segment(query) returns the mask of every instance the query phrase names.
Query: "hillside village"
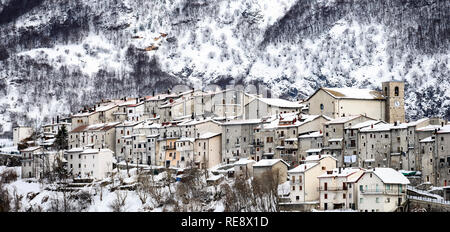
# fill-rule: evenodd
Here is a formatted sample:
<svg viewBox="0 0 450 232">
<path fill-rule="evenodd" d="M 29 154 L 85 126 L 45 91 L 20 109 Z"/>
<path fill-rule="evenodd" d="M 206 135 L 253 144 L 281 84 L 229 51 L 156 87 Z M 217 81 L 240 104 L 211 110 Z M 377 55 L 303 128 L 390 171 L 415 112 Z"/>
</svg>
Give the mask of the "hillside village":
<svg viewBox="0 0 450 232">
<path fill-rule="evenodd" d="M 408 200 L 425 197 L 447 203 L 450 197 L 450 126 L 445 118 L 426 118 L 409 122 L 405 120 L 404 81 L 382 82 L 381 90 L 322 87 L 306 99 L 295 101 L 266 97 L 236 89 L 205 91 L 194 89 L 178 92 L 169 91 L 136 98 L 106 99 L 67 116 L 58 116 L 39 129 L 24 125 L 13 129 L 13 145 L 2 149 L 2 165 L 15 166 L 20 181 L 30 184 L 45 181 L 54 192 L 72 192 L 96 185 L 115 191 L 133 191 L 140 196 L 139 192 L 145 185 L 149 193 L 154 193 L 153 188 L 163 188 L 173 195 L 172 186 L 178 191 L 182 182 L 192 186 L 202 182 L 201 188 L 210 188 L 214 193 L 212 203 L 222 200 L 223 206 L 214 205 L 190 209 L 196 211 L 309 211 L 342 210 L 365 212 L 409 211 Z M 243 189 L 251 189 L 252 193 L 241 198 L 229 198 L 224 183 L 239 192 Z M 236 199 L 246 199 L 254 205 L 242 207 L 225 205 Z M 268 191 L 257 194 L 258 186 L 270 186 Z M 121 200 L 121 193 L 115 193 L 114 200 Z M 151 208 L 155 209 L 167 203 L 160 202 Z M 268 206 L 263 204 L 266 199 L 272 203 Z M 222 195 L 218 194 L 218 187 L 224 191 Z M 143 205 L 148 203 L 140 197 Z M 95 208 L 101 212 L 106 208 Z"/>
</svg>

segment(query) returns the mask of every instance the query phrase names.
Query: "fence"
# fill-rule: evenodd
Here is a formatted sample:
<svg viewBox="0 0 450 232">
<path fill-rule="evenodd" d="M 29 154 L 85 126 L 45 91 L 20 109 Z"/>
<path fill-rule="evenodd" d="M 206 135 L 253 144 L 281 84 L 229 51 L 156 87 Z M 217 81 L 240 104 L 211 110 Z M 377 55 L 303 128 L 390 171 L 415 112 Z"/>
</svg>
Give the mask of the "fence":
<svg viewBox="0 0 450 232">
<path fill-rule="evenodd" d="M 450 201 L 448 201 L 441 199 L 436 199 L 428 197 L 419 196 L 415 196 L 407 195 L 407 198 L 410 199 L 416 200 L 429 202 L 441 204 L 450 205 Z"/>
</svg>

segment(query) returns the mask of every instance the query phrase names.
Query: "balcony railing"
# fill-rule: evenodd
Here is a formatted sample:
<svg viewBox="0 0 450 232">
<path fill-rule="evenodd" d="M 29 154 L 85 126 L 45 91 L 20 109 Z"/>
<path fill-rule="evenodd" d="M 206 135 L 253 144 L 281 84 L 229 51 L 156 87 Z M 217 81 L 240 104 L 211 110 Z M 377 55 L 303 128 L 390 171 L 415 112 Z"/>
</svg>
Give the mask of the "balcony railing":
<svg viewBox="0 0 450 232">
<path fill-rule="evenodd" d="M 255 143 L 255 141 L 249 144 L 250 145 L 256 147 L 260 147 L 264 146 L 264 143 L 260 141 L 256 141 Z"/>
<path fill-rule="evenodd" d="M 377 194 L 394 195 L 399 195 L 405 193 L 405 189 L 400 190 L 398 189 L 364 189 L 360 191 L 362 192 L 360 193 L 365 194 Z"/>
<path fill-rule="evenodd" d="M 163 146 L 163 149 L 168 150 L 175 150 L 176 148 L 176 146 Z"/>
<path fill-rule="evenodd" d="M 291 180 L 290 183 L 293 184 L 301 184 L 303 183 L 299 180 L 297 179 L 295 180 Z"/>
<path fill-rule="evenodd" d="M 320 191 L 347 191 L 348 189 L 349 188 L 341 186 L 339 187 L 329 187 L 325 188 L 322 186 L 320 187 L 318 187 L 317 190 Z"/>
</svg>

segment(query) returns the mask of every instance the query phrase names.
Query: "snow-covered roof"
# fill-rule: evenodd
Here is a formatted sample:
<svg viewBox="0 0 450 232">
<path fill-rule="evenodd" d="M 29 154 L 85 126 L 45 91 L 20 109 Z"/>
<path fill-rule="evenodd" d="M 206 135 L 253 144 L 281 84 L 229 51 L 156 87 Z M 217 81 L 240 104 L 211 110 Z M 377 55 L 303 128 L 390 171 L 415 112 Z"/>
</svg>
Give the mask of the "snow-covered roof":
<svg viewBox="0 0 450 232">
<path fill-rule="evenodd" d="M 302 173 L 308 170 L 317 165 L 318 165 L 317 161 L 316 163 L 310 163 L 302 164 L 288 171 L 289 174 L 298 173 Z"/>
<path fill-rule="evenodd" d="M 334 139 L 330 139 L 327 141 L 332 142 L 340 142 L 344 139 L 342 138 L 332 138 Z"/>
<path fill-rule="evenodd" d="M 93 111 L 91 112 L 84 112 L 72 115 L 72 117 L 84 117 L 94 115 L 92 114 L 98 113 L 97 111 Z"/>
<path fill-rule="evenodd" d="M 323 135 L 324 134 L 320 132 L 322 131 L 314 131 L 316 132 L 312 132 L 312 133 L 299 136 L 300 140 L 302 138 L 309 138 L 318 137 L 322 137 Z"/>
<path fill-rule="evenodd" d="M 341 168 L 340 173 L 339 172 L 339 168 L 334 168 L 329 175 L 327 172 L 323 174 L 318 176 L 318 178 L 331 177 L 347 177 L 361 170 L 360 168 Z M 362 172 L 361 173 L 362 175 Z"/>
<path fill-rule="evenodd" d="M 256 98 L 259 100 L 269 105 L 278 107 L 287 108 L 300 108 L 304 106 L 304 105 L 299 103 L 277 98 Z"/>
<path fill-rule="evenodd" d="M 450 125 L 446 125 L 444 126 L 439 128 L 437 133 L 439 134 L 450 133 Z"/>
<path fill-rule="evenodd" d="M 230 125 L 235 125 L 252 124 L 257 124 L 261 122 L 261 119 L 248 119 L 244 120 L 233 120 L 222 123 L 224 124 L 221 124 L 225 126 Z"/>
<path fill-rule="evenodd" d="M 222 134 L 220 133 L 207 132 L 203 134 L 202 134 L 197 138 L 199 139 L 208 139 Z"/>
<path fill-rule="evenodd" d="M 242 158 L 240 159 L 234 163 L 234 165 L 239 166 L 248 165 L 246 164 L 252 163 L 256 163 L 256 161 L 251 159 L 246 158 Z"/>
<path fill-rule="evenodd" d="M 69 150 L 67 150 L 68 153 L 81 152 L 85 149 L 82 148 L 81 147 L 77 148 L 73 148 Z"/>
<path fill-rule="evenodd" d="M 220 175 L 212 175 L 206 180 L 209 181 L 215 181 L 220 179 L 224 177 L 224 175 L 222 174 L 218 174 Z"/>
<path fill-rule="evenodd" d="M 364 173 L 365 169 L 361 168 L 356 168 L 362 170 L 360 171 L 362 172 L 358 171 L 352 174 L 347 177 L 347 181 L 346 182 L 350 183 L 354 183 L 358 181 L 358 180 Z"/>
<path fill-rule="evenodd" d="M 428 118 L 421 118 L 423 119 L 419 119 L 419 120 L 407 123 L 408 128 L 409 127 L 412 126 L 416 126 L 420 123 L 426 122 L 426 121 L 430 119 Z"/>
<path fill-rule="evenodd" d="M 355 124 L 355 125 L 344 128 L 347 129 L 359 129 L 373 125 L 378 125 L 376 124 L 384 123 L 383 121 L 375 120 L 369 120 L 364 122 L 363 122 Z"/>
<path fill-rule="evenodd" d="M 293 112 L 295 113 L 290 112 L 292 113 L 287 113 L 283 114 L 273 115 L 268 118 L 263 125 L 258 126 L 259 129 L 274 129 L 288 127 L 297 127 L 312 121 L 324 115 L 314 115 L 300 114 L 300 118 L 298 113 Z"/>
<path fill-rule="evenodd" d="M 181 138 L 175 141 L 178 142 L 194 142 L 195 140 L 195 138 L 181 137 L 183 138 Z"/>
<path fill-rule="evenodd" d="M 420 132 L 430 131 L 434 131 L 434 130 L 439 128 L 442 126 L 438 125 L 428 125 L 428 126 L 417 128 L 416 131 L 422 131 Z"/>
<path fill-rule="evenodd" d="M 373 100 L 384 100 L 385 98 L 381 92 L 375 90 L 369 89 L 346 88 L 345 88 L 322 88 L 322 91 L 323 90 L 335 98 L 342 99 L 354 99 Z"/>
<path fill-rule="evenodd" d="M 326 125 L 335 124 L 340 124 L 345 123 L 347 122 L 355 119 L 362 116 L 363 115 L 352 115 L 354 116 L 339 117 L 329 121 L 325 123 Z"/>
<path fill-rule="evenodd" d="M 323 150 L 321 148 L 318 148 L 314 149 L 309 149 L 304 152 L 308 153 L 315 153 L 320 152 Z"/>
<path fill-rule="evenodd" d="M 114 108 L 118 106 L 117 105 L 113 103 L 112 104 L 102 105 L 96 108 L 96 111 L 106 111 Z"/>
<path fill-rule="evenodd" d="M 329 157 L 335 160 L 337 159 L 330 155 L 310 155 L 305 158 L 305 162 L 318 161 L 323 159 L 327 157 Z"/>
<path fill-rule="evenodd" d="M 86 149 L 80 154 L 92 154 L 102 152 L 109 152 L 113 153 L 114 152 L 109 149 Z"/>
<path fill-rule="evenodd" d="M 252 166 L 255 167 L 265 167 L 272 166 L 279 162 L 280 162 L 284 163 L 287 167 L 291 166 L 283 160 L 281 159 L 263 159 L 261 160 Z"/>
<path fill-rule="evenodd" d="M 21 150 L 21 152 L 29 152 L 34 151 L 41 148 L 40 146 L 32 146 L 34 147 L 29 147 L 25 149 Z"/>
<path fill-rule="evenodd" d="M 371 126 L 360 129 L 360 132 L 375 132 L 386 131 L 390 131 L 393 127 L 394 124 L 377 124 L 372 126 Z"/>
<path fill-rule="evenodd" d="M 410 184 L 410 181 L 401 173 L 391 168 L 374 168 L 376 169 L 372 169 L 365 171 L 365 175 L 367 173 L 372 173 L 376 175 L 381 179 L 383 183 L 388 184 Z"/>
<path fill-rule="evenodd" d="M 434 136 L 429 136 L 431 137 L 427 137 L 419 141 L 421 143 L 433 142 L 436 140 L 432 137 Z"/>
<path fill-rule="evenodd" d="M 151 134 L 146 136 L 148 138 L 158 137 L 160 135 L 158 134 Z"/>
</svg>

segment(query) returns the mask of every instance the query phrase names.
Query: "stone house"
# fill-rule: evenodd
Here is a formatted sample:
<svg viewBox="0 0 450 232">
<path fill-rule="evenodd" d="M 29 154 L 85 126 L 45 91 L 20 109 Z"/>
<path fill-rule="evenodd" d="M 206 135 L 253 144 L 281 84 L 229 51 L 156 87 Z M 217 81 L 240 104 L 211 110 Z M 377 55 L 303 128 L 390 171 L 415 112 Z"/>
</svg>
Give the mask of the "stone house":
<svg viewBox="0 0 450 232">
<path fill-rule="evenodd" d="M 281 159 L 263 159 L 253 164 L 253 174 L 254 178 L 266 178 L 265 174 L 266 175 L 270 175 L 271 174 L 273 179 L 271 179 L 275 181 L 279 184 L 281 184 L 287 181 L 287 172 L 290 165 Z"/>
<path fill-rule="evenodd" d="M 230 163 L 230 161 L 236 161 L 240 158 L 245 158 L 251 156 L 251 150 L 249 145 L 254 141 L 254 128 L 262 121 L 259 119 L 252 119 L 250 120 L 237 120 L 229 121 L 222 123 L 222 162 Z"/>
<path fill-rule="evenodd" d="M 338 117 L 325 123 L 323 129 L 324 134 L 323 141 L 323 154 L 329 154 L 335 157 L 338 161 L 338 167 L 344 167 L 344 155 L 343 155 L 345 144 L 344 138 L 345 136 L 345 129 L 352 126 L 366 121 L 374 120 L 370 118 L 362 115 L 354 115 L 356 116 Z"/>
</svg>

